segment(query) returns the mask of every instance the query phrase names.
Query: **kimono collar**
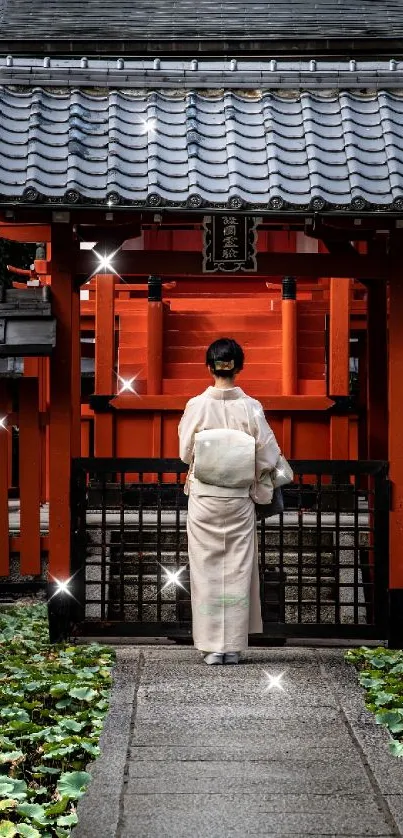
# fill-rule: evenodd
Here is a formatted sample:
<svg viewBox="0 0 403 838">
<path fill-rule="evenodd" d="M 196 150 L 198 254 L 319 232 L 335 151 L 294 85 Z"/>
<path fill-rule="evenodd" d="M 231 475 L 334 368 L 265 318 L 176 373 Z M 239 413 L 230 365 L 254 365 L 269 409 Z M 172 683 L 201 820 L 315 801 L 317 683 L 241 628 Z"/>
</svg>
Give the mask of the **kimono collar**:
<svg viewBox="0 0 403 838">
<path fill-rule="evenodd" d="M 205 392 L 208 397 L 218 400 L 234 400 L 246 397 L 245 396 L 245 393 L 240 387 L 236 386 L 230 388 L 224 389 L 217 388 L 213 386 L 209 386 Z"/>
</svg>

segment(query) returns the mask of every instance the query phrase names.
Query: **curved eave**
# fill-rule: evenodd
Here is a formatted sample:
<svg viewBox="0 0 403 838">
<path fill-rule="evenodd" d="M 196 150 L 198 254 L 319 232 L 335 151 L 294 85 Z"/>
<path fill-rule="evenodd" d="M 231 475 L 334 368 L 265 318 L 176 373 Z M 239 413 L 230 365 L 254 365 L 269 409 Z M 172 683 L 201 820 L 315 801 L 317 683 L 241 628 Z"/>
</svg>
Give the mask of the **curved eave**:
<svg viewBox="0 0 403 838">
<path fill-rule="evenodd" d="M 266 37 L 260 33 L 249 38 L 243 35 L 209 36 L 191 35 L 160 38 L 141 39 L 103 38 L 89 37 L 54 39 L 45 36 L 41 38 L 16 38 L 0 37 L 0 52 L 4 54 L 10 53 L 31 56 L 115 56 L 124 55 L 153 56 L 168 55 L 192 57 L 196 54 L 204 56 L 250 55 L 254 57 L 265 55 L 270 57 L 307 55 L 311 58 L 342 57 L 349 57 L 403 56 L 403 34 L 394 37 L 364 36 L 333 36 L 325 35 L 315 38 L 310 35 L 302 36 L 279 36 Z"/>
<path fill-rule="evenodd" d="M 278 199 L 273 199 L 268 203 L 251 203 L 233 196 L 226 202 L 212 202 L 204 201 L 197 195 L 191 195 L 187 201 L 168 201 L 155 194 L 142 201 L 128 201 L 114 193 L 110 199 L 91 199 L 77 192 L 60 197 L 56 196 L 46 196 L 36 191 L 34 196 L 30 187 L 26 195 L 13 197 L 0 195 L 0 206 L 7 209 L 46 209 L 54 211 L 91 210 L 122 212 L 126 210 L 146 212 L 171 212 L 192 213 L 197 215 L 209 213 L 215 214 L 229 211 L 233 214 L 269 216 L 276 217 L 280 215 L 289 217 L 302 216 L 306 217 L 322 215 L 359 217 L 363 216 L 370 217 L 380 217 L 403 218 L 403 195 L 390 203 L 380 204 L 372 203 L 363 198 L 356 197 L 350 204 L 333 204 L 319 197 L 314 198 L 309 204 L 294 204 Z"/>
</svg>

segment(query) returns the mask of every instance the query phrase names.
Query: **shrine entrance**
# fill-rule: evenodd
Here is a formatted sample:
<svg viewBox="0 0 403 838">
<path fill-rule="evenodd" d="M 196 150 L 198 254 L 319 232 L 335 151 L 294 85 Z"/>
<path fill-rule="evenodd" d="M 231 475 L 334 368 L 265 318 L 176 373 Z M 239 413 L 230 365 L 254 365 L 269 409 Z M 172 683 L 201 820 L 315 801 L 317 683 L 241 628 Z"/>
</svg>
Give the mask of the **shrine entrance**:
<svg viewBox="0 0 403 838">
<path fill-rule="evenodd" d="M 400 318 L 403 302 L 399 271 L 399 240 L 391 225 L 389 245 L 375 240 L 375 221 L 365 218 L 366 247 L 335 255 L 323 246 L 309 251 L 312 237 L 296 218 L 296 234 L 271 232 L 277 221 L 271 217 L 260 223 L 255 272 L 209 277 L 202 273 L 201 220 L 181 222 L 195 229 L 193 249 L 186 251 L 179 218 L 166 222 L 179 231 L 177 240 L 165 230 L 160 214 L 153 215 L 141 239 L 141 249 L 122 248 L 132 233 L 146 227 L 138 213 L 127 211 L 127 221 L 119 225 L 108 212 L 109 227 L 83 224 L 81 212 L 56 213 L 39 231 L 49 246 L 46 258 L 34 262 L 35 283 L 48 286 L 52 317 L 56 320 L 56 344 L 46 358 L 25 361 L 20 384 L 2 381 L 3 415 L 19 432 L 19 533 L 9 535 L 9 488 L 16 469 L 10 468 L 11 434 L 0 434 L 0 445 L 9 465 L 0 483 L 0 528 L 6 548 L 0 558 L 2 577 L 12 582 L 17 554 L 20 576 L 34 575 L 46 584 L 53 639 L 58 637 L 58 625 L 72 633 L 190 636 L 189 583 L 186 555 L 186 499 L 183 494 L 184 465 L 178 461 L 177 424 L 188 399 L 207 386 L 204 352 L 209 341 L 228 331 L 245 346 L 247 362 L 238 383 L 261 401 L 284 453 L 293 463 L 297 482 L 286 490 L 286 508 L 281 519 L 259 525 L 261 591 L 266 639 L 291 636 L 370 638 L 401 643 L 400 530 L 399 493 L 389 514 L 388 443 L 396 493 L 400 492 L 399 416 L 401 373 Z M 361 406 L 351 391 L 351 337 L 366 331 L 366 359 L 359 358 Z M 119 247 L 109 261 L 96 249 L 81 248 L 82 238 L 97 235 Z M 37 225 L 2 222 L 2 234 L 37 238 Z M 387 286 L 390 299 L 389 332 L 389 426 L 387 362 Z M 352 229 L 333 221 L 337 235 L 352 236 Z M 66 580 L 74 599 L 63 595 L 58 582 Z"/>
</svg>

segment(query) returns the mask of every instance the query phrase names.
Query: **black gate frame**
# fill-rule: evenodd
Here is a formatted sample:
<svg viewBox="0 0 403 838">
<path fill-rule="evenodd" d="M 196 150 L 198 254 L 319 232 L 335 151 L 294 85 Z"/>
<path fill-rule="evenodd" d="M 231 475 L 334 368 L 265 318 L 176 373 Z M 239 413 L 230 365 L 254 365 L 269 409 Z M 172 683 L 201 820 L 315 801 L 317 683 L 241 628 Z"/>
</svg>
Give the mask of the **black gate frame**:
<svg viewBox="0 0 403 838">
<path fill-rule="evenodd" d="M 302 594 L 303 516 L 308 505 L 316 498 L 316 580 L 321 579 L 321 544 L 323 500 L 332 505 L 335 518 L 335 538 L 336 568 L 340 571 L 340 551 L 344 549 L 339 542 L 342 503 L 348 495 L 353 508 L 355 538 L 358 539 L 358 496 L 367 493 L 371 499 L 371 514 L 373 538 L 373 581 L 358 582 L 358 541 L 354 541 L 354 588 L 373 585 L 372 620 L 370 624 L 358 623 L 358 594 L 354 594 L 354 623 L 285 621 L 285 576 L 283 566 L 284 535 L 283 516 L 277 529 L 280 560 L 278 572 L 265 566 L 266 534 L 274 531 L 269 522 L 261 522 L 260 566 L 264 635 L 266 639 L 293 637 L 352 638 L 387 640 L 389 628 L 389 495 L 388 465 L 385 461 L 291 460 L 296 482 L 284 489 L 285 506 L 294 508 L 298 522 L 296 551 L 298 555 L 297 606 L 299 617 L 301 613 L 300 601 Z M 88 477 L 95 474 L 100 478 L 104 493 L 101 509 L 102 525 L 106 526 L 106 509 L 113 498 L 106 502 L 106 491 L 113 492 L 114 486 L 120 503 L 112 507 L 120 512 L 120 523 L 124 525 L 125 508 L 121 488 L 126 485 L 122 475 L 136 473 L 140 481 L 131 484 L 131 491 L 138 491 L 139 503 L 144 492 L 156 492 L 157 541 L 160 537 L 161 515 L 163 510 L 162 495 L 172 493 L 170 509 L 179 510 L 187 505 L 183 491 L 183 476 L 188 468 L 180 459 L 130 458 L 81 458 L 73 461 L 71 487 L 72 532 L 71 537 L 71 586 L 74 597 L 70 599 L 70 634 L 98 636 L 162 636 L 191 638 L 190 611 L 184 619 L 180 607 L 175 621 L 92 620 L 85 619 L 86 597 L 85 569 L 87 554 L 87 535 L 86 516 L 88 505 Z M 313 604 L 319 614 L 323 604 L 320 600 L 321 581 L 316 581 L 316 600 Z M 144 474 L 156 475 L 155 483 L 143 483 Z M 340 575 L 337 588 L 339 600 L 335 607 L 340 619 Z M 175 481 L 167 484 L 162 477 L 167 474 L 174 475 Z M 110 478 L 117 473 L 121 476 L 120 486 Z M 315 476 L 314 484 L 304 481 L 304 476 Z M 331 483 L 325 486 L 323 479 L 330 475 Z M 341 480 L 353 477 L 350 490 L 349 483 Z M 102 564 L 103 582 L 105 587 L 105 568 Z M 101 550 L 105 558 L 105 544 Z"/>
</svg>

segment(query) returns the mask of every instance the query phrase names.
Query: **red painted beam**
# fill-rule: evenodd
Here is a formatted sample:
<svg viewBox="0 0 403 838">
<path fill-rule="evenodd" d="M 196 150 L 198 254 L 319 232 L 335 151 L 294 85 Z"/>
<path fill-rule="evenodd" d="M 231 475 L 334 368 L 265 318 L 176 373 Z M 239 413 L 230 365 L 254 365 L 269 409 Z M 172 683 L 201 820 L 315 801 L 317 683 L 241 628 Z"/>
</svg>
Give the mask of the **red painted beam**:
<svg viewBox="0 0 403 838">
<path fill-rule="evenodd" d="M 183 410 L 189 397 L 180 395 L 144 395 L 140 396 L 128 394 L 122 394 L 114 397 L 111 401 L 111 405 L 118 410 L 142 411 L 165 410 L 177 411 Z M 325 396 L 295 395 L 285 396 L 281 395 L 275 396 L 261 396 L 259 399 L 265 410 L 276 411 L 322 411 L 330 409 L 335 402 Z"/>
<path fill-rule="evenodd" d="M 7 388 L 7 384 L 4 380 L 0 382 L 1 387 L 0 392 L 0 421 L 7 416 L 7 422 L 4 422 L 5 427 L 0 425 L 0 575 L 7 577 L 10 571 L 9 560 L 9 520 L 8 501 L 10 444 L 10 438 L 12 422 L 10 415 L 8 413 L 9 404 Z"/>
<path fill-rule="evenodd" d="M 330 291 L 330 318 L 329 341 L 329 392 L 331 396 L 347 396 L 349 392 L 349 361 L 350 347 L 349 343 L 350 323 L 350 292 L 351 280 L 347 278 L 340 278 L 332 277 Z"/>
<path fill-rule="evenodd" d="M 50 225 L 36 224 L 23 224 L 0 222 L 0 238 L 6 239 L 23 243 L 50 242 Z"/>
<path fill-rule="evenodd" d="M 73 242 L 69 225 L 55 224 L 52 229 L 52 311 L 57 321 L 57 339 L 55 349 L 50 359 L 50 402 L 49 435 L 49 561 L 48 575 L 63 579 L 68 578 L 70 570 L 70 489 L 71 459 L 74 454 L 76 412 L 78 404 L 74 390 L 75 383 L 74 364 L 79 356 L 74 347 L 74 341 L 79 342 L 79 329 L 74 327 L 75 317 L 73 298 L 74 293 L 71 267 Z"/>
<path fill-rule="evenodd" d="M 20 483 L 20 517 L 21 523 L 20 566 L 21 574 L 40 574 L 40 522 L 41 432 L 38 419 L 39 407 L 39 395 L 38 378 L 24 377 L 20 383 L 20 419 L 19 423 L 20 433 L 19 477 Z"/>
<path fill-rule="evenodd" d="M 115 391 L 116 383 L 114 372 L 115 350 L 115 278 L 113 274 L 96 277 L 96 306 L 95 329 L 95 395 L 108 395 Z M 94 435 L 95 456 L 113 456 L 113 416 L 110 412 L 95 415 Z"/>
<path fill-rule="evenodd" d="M 403 436 L 402 432 L 403 416 L 402 384 L 403 378 L 403 334 L 402 325 L 403 303 L 403 275 L 401 264 L 396 264 L 396 269 L 394 281 L 390 283 L 389 342 L 389 446 L 390 478 L 392 485 L 392 506 L 390 516 L 390 542 L 389 585 L 391 589 L 403 589 L 403 557 L 402 553 L 403 533 Z"/>
<path fill-rule="evenodd" d="M 9 547 L 10 553 L 20 553 L 21 549 L 21 536 L 11 536 L 9 539 Z M 49 548 L 49 536 L 45 535 L 40 537 L 40 548 L 41 552 L 48 552 Z"/>
</svg>

